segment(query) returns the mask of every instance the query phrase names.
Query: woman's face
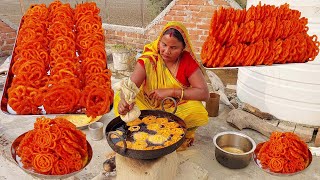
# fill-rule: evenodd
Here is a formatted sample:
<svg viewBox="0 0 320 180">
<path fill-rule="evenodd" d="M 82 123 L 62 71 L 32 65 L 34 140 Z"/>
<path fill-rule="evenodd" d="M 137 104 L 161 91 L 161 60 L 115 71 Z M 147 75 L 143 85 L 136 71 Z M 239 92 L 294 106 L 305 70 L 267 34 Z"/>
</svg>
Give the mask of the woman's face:
<svg viewBox="0 0 320 180">
<path fill-rule="evenodd" d="M 162 36 L 162 37 L 159 44 L 159 48 L 160 54 L 164 61 L 169 62 L 169 61 L 174 62 L 176 61 L 182 52 L 184 48 L 183 45 L 184 44 L 175 37 L 169 34 L 166 34 Z"/>
</svg>

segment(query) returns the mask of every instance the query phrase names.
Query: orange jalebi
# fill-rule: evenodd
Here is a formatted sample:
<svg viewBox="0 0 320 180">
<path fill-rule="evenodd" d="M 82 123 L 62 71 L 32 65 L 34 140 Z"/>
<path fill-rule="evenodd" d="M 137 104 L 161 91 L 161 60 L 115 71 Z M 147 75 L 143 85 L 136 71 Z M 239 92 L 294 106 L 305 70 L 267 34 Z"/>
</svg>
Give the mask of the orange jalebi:
<svg viewBox="0 0 320 180">
<path fill-rule="evenodd" d="M 72 123 L 65 119 L 59 118 L 53 119 L 42 117 L 36 119 L 34 125 L 34 129 L 26 133 L 19 145 L 17 150 L 17 154 L 21 159 L 24 168 L 43 174 L 52 175 L 65 175 L 82 169 L 88 159 L 87 144 L 85 134 L 78 130 L 76 128 Z"/>
<path fill-rule="evenodd" d="M 209 35 L 204 43 L 202 47 L 201 56 L 204 66 L 209 68 L 214 67 L 237 66 L 267 65 L 289 63 L 302 63 L 314 60 L 318 54 L 320 44 L 315 35 L 311 36 L 307 34 L 308 29 L 307 25 L 308 21 L 306 17 L 302 17 L 299 11 L 290 9 L 288 3 L 278 7 L 260 4 L 256 6 L 252 6 L 247 10 L 224 9 L 223 7 L 213 13 L 211 21 Z M 238 51 L 240 55 L 234 58 Z"/>
<path fill-rule="evenodd" d="M 13 75 L 11 86 L 8 90 L 8 104 L 17 114 L 40 114 L 44 112 L 49 113 L 80 113 L 84 112 L 89 116 L 96 116 L 101 115 L 109 111 L 112 103 L 113 92 L 111 88 L 111 71 L 107 69 L 104 32 L 102 28 L 101 18 L 99 15 L 100 10 L 95 3 L 86 3 L 78 4 L 75 9 L 71 8 L 69 3 L 62 3 L 59 1 L 55 1 L 50 4 L 48 8 L 44 4 L 31 6 L 22 19 L 13 58 L 13 64 L 10 71 Z M 63 171 L 64 162 L 60 162 L 57 166 L 57 172 Z M 78 166 L 79 161 L 71 161 Z M 40 144 L 36 149 L 43 148 Z M 39 107 L 44 106 L 44 111 Z"/>
<path fill-rule="evenodd" d="M 258 144 L 256 149 L 257 157 L 261 164 L 264 169 L 268 169 L 272 172 L 281 173 L 293 173 L 305 169 L 309 164 L 309 153 L 307 144 L 300 140 L 300 139 L 296 134 L 289 132 L 282 133 L 280 132 L 273 132 L 270 137 L 269 141 L 262 143 Z"/>
</svg>

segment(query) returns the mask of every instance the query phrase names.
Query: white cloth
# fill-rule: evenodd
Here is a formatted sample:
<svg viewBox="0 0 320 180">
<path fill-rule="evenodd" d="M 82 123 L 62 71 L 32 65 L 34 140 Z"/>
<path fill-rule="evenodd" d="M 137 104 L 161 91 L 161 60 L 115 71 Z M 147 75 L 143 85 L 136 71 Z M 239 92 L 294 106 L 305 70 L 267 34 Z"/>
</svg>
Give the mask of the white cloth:
<svg viewBox="0 0 320 180">
<path fill-rule="evenodd" d="M 124 100 L 129 104 L 131 104 L 135 102 L 135 98 L 138 93 L 139 93 L 139 89 L 134 82 L 132 82 L 130 78 L 126 78 L 122 80 L 120 85 L 120 89 L 122 92 L 124 96 Z M 132 110 L 130 111 L 125 115 L 120 115 L 120 117 L 123 121 L 128 122 L 138 118 L 140 116 L 141 112 L 136 104 L 135 104 Z"/>
</svg>

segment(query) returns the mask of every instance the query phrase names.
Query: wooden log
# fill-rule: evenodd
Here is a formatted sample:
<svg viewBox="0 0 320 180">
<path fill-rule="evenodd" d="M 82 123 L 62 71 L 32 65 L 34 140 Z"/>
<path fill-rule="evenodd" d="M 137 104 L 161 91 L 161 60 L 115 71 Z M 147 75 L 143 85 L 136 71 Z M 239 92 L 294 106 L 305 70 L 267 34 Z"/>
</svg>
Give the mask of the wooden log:
<svg viewBox="0 0 320 180">
<path fill-rule="evenodd" d="M 274 116 L 268 113 L 260 111 L 258 108 L 254 107 L 247 103 L 243 103 L 242 108 L 242 110 L 246 111 L 262 119 L 265 119 L 270 120 L 275 118 Z"/>
<path fill-rule="evenodd" d="M 231 111 L 230 111 L 227 118 L 227 122 L 233 125 L 237 128 L 241 130 L 245 128 L 249 128 L 255 130 L 268 137 L 270 136 L 272 132 L 276 131 L 283 132 L 284 130 L 278 127 L 276 127 L 266 122 L 266 120 L 263 120 L 250 113 L 241 110 L 235 109 Z"/>
<path fill-rule="evenodd" d="M 123 155 L 116 154 L 116 168 L 117 174 L 116 179 L 119 180 L 163 180 L 163 179 L 167 180 L 171 180 L 175 179 L 177 172 L 178 167 L 178 163 L 179 163 L 177 154 L 175 151 L 172 153 L 157 159 L 153 160 L 142 160 L 134 159 L 122 156 Z"/>
</svg>

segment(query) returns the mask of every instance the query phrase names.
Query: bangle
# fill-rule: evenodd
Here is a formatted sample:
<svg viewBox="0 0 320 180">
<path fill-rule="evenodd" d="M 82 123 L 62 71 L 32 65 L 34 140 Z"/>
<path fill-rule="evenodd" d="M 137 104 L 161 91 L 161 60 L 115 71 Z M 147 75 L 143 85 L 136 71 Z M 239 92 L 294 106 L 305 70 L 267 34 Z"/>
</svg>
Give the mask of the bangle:
<svg viewBox="0 0 320 180">
<path fill-rule="evenodd" d="M 181 94 L 180 101 L 183 100 L 184 94 L 184 90 L 185 89 L 181 88 Z"/>
</svg>

